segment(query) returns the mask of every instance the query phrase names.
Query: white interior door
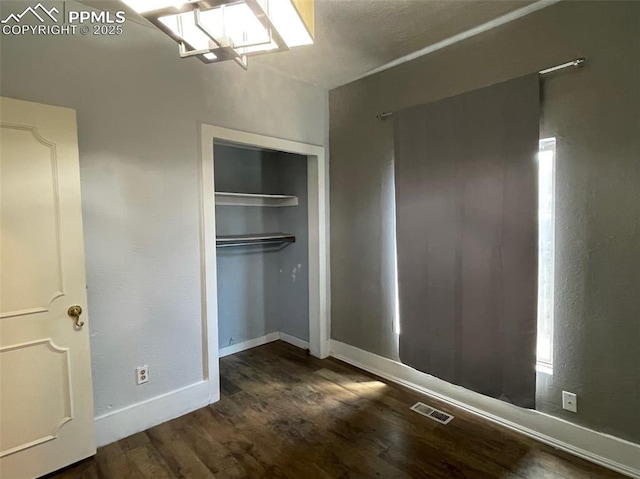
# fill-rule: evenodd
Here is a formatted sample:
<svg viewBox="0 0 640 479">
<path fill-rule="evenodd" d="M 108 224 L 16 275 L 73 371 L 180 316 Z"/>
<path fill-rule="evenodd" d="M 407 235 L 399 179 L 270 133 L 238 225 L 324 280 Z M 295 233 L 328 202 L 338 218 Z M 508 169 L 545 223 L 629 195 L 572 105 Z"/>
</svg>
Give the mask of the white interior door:
<svg viewBox="0 0 640 479">
<path fill-rule="evenodd" d="M 4 479 L 37 477 L 95 454 L 93 405 L 86 298 L 76 119 L 73 110 L 4 98 L 0 102 L 0 380 L 0 476 Z M 78 320 L 68 315 L 69 307 L 80 306 L 83 311 Z"/>
</svg>

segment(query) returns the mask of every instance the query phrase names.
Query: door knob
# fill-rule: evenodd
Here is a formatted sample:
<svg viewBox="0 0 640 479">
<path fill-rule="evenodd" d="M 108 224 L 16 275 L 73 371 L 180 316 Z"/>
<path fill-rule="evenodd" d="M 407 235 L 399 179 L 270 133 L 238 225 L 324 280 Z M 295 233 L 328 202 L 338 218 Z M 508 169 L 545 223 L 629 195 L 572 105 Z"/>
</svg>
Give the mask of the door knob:
<svg viewBox="0 0 640 479">
<path fill-rule="evenodd" d="M 80 315 L 82 314 L 82 310 L 81 306 L 77 305 L 73 305 L 75 306 L 71 306 L 68 310 L 67 313 L 70 317 L 75 318 L 75 326 L 78 330 L 84 326 L 84 322 L 80 320 Z"/>
</svg>

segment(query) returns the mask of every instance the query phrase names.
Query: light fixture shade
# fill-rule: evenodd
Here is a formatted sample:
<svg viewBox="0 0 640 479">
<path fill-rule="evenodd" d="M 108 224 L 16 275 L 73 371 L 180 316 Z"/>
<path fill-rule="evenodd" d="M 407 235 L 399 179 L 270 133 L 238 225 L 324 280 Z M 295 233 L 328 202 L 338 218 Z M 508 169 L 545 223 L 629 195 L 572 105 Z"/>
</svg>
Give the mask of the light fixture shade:
<svg viewBox="0 0 640 479">
<path fill-rule="evenodd" d="M 300 46 L 313 44 L 314 26 L 314 4 L 312 0 L 258 0 L 273 25 L 289 48 Z"/>
<path fill-rule="evenodd" d="M 313 44 L 314 31 L 314 0 L 193 0 L 189 1 L 163 0 L 121 0 L 149 20 L 179 43 L 181 57 L 196 56 L 206 63 L 234 60 L 246 69 L 246 57 L 271 52 L 287 50 L 294 47 Z"/>
<path fill-rule="evenodd" d="M 143 14 L 154 11 L 169 8 L 177 9 L 186 4 L 195 2 L 195 0 L 121 0 L 127 5 L 138 13 Z"/>
</svg>

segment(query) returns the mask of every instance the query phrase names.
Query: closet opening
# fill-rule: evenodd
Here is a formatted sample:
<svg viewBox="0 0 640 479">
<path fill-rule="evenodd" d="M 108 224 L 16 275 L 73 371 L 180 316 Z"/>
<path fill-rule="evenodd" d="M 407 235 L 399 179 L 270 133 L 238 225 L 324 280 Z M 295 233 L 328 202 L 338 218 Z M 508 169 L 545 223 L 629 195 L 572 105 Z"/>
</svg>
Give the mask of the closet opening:
<svg viewBox="0 0 640 479">
<path fill-rule="evenodd" d="M 203 124 L 201 132 L 201 243 L 202 253 L 203 365 L 211 403 L 220 399 L 219 358 L 277 340 L 282 340 L 307 351 L 314 356 L 322 359 L 329 355 L 328 306 L 329 301 L 327 176 L 324 147 L 295 142 Z"/>
<path fill-rule="evenodd" d="M 214 145 L 214 178 L 215 194 L 219 356 L 223 357 L 277 339 L 281 339 L 308 350 L 309 332 L 309 290 L 307 161 L 306 157 L 292 153 L 220 143 Z"/>
</svg>

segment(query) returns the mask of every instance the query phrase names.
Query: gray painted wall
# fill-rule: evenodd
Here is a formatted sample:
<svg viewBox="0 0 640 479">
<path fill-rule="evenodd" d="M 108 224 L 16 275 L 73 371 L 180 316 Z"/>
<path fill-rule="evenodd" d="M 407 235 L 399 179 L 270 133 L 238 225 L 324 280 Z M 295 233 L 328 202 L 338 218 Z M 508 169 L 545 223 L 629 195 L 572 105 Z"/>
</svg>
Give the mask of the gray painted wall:
<svg viewBox="0 0 640 479">
<path fill-rule="evenodd" d="M 584 55 L 589 61 L 582 70 L 557 73 L 543 80 L 541 135 L 558 137 L 555 354 L 554 377 L 538 374 L 538 409 L 573 422 L 640 443 L 640 151 L 640 34 L 640 2 L 561 2 L 518 20 L 429 55 L 337 89 L 330 92 L 332 304 L 332 338 L 392 359 L 397 359 L 397 339 L 392 330 L 394 307 L 393 282 L 393 121 L 376 121 L 375 114 L 440 99 L 529 73 Z M 561 390 L 578 393 L 578 415 L 561 410 Z"/>
<path fill-rule="evenodd" d="M 199 126 L 200 122 L 319 145 L 326 144 L 327 94 L 317 87 L 288 79 L 253 62 L 246 72 L 233 63 L 206 66 L 197 60 L 180 60 L 176 44 L 160 31 L 127 21 L 123 36 L 3 36 L 0 45 L 0 95 L 73 108 L 77 110 L 88 289 L 88 323 L 91 339 L 95 410 L 98 416 L 203 380 L 199 216 Z M 135 366 L 149 364 L 151 381 L 142 386 L 135 385 Z M 0 11 L 3 17 L 11 10 L 24 9 L 24 2 L 1 2 Z M 67 8 L 86 9 L 90 8 L 68 1 Z"/>
<path fill-rule="evenodd" d="M 219 346 L 224 347 L 240 342 L 260 337 L 272 332 L 280 331 L 308 341 L 309 328 L 308 319 L 308 233 L 307 210 L 307 157 L 277 152 L 263 151 L 220 145 L 214 145 L 215 191 L 256 193 L 293 194 L 299 197 L 299 206 L 284 208 L 216 206 L 216 226 L 218 235 L 263 233 L 280 231 L 296 235 L 296 242 L 283 248 L 265 247 L 218 248 L 217 253 Z"/>
<path fill-rule="evenodd" d="M 280 217 L 280 231 L 296 234 L 296 242 L 286 247 L 279 253 L 280 259 L 279 269 L 280 307 L 281 322 L 280 331 L 304 340 L 309 341 L 309 302 L 308 235 L 308 202 L 307 159 L 296 154 L 279 153 L 278 158 L 280 177 L 280 191 L 298 196 L 299 203 L 297 207 L 278 208 Z"/>
</svg>

